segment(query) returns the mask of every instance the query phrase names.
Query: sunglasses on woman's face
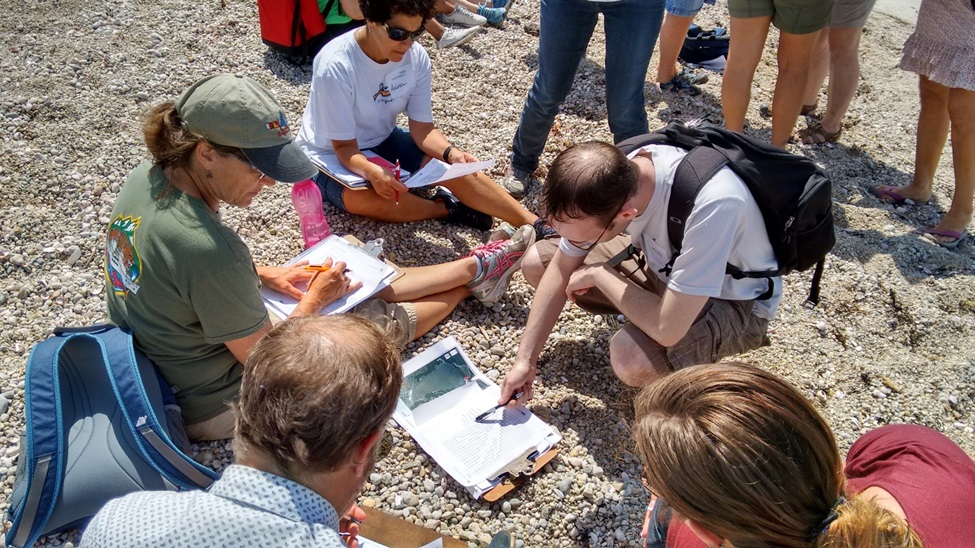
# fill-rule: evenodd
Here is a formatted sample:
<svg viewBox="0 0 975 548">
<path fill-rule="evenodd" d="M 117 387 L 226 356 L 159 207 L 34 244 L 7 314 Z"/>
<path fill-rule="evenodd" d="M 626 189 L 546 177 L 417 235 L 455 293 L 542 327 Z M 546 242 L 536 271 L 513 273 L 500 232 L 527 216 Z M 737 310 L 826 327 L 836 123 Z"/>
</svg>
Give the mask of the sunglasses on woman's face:
<svg viewBox="0 0 975 548">
<path fill-rule="evenodd" d="M 418 30 L 414 31 L 396 27 L 391 27 L 385 22 L 382 24 L 389 38 L 394 41 L 404 41 L 411 37 L 415 42 L 425 31 L 423 23 Z"/>
</svg>

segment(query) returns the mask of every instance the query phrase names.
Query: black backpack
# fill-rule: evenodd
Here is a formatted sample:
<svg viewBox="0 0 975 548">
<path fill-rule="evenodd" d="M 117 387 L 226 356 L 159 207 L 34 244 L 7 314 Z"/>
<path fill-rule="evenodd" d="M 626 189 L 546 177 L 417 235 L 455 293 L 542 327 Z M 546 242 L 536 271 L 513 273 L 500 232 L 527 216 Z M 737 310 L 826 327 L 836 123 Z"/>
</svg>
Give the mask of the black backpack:
<svg viewBox="0 0 975 548">
<path fill-rule="evenodd" d="M 676 146 L 690 151 L 677 167 L 668 209 L 668 229 L 671 245 L 676 250 L 665 268 L 669 270 L 680 253 L 686 220 L 702 187 L 726 164 L 743 180 L 761 210 L 767 231 L 779 268 L 773 271 L 744 271 L 730 264 L 726 265 L 726 273 L 736 279 L 749 278 L 767 278 L 770 287 L 758 300 L 770 299 L 774 292 L 774 277 L 805 270 L 816 266 L 806 303 L 815 306 L 819 300 L 819 288 L 826 256 L 835 244 L 834 222 L 832 212 L 831 182 L 822 170 L 806 157 L 792 154 L 771 145 L 722 128 L 691 128 L 676 121 L 655 132 L 630 138 L 616 145 L 626 155 L 646 145 L 655 144 Z"/>
</svg>

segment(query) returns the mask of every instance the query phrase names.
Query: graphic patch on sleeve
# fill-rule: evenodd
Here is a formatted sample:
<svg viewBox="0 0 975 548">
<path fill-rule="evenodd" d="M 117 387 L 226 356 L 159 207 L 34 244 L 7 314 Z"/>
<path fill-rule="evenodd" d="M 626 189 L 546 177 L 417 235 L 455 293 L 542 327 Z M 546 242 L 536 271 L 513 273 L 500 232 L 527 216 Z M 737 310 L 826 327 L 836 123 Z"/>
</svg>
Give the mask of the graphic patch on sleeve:
<svg viewBox="0 0 975 548">
<path fill-rule="evenodd" d="M 130 292 L 134 294 L 138 292 L 140 279 L 143 265 L 137 249 L 134 243 L 135 233 L 141 222 L 141 217 L 120 216 L 113 220 L 109 226 L 107 237 L 105 264 L 106 275 L 116 295 L 124 297 Z"/>
</svg>

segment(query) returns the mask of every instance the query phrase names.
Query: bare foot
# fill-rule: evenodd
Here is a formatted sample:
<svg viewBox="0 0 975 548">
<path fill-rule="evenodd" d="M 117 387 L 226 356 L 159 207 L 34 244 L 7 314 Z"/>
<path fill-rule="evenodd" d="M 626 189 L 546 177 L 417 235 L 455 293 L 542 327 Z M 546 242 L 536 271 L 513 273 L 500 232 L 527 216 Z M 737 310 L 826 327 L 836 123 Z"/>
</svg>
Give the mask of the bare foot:
<svg viewBox="0 0 975 548">
<path fill-rule="evenodd" d="M 916 203 L 927 203 L 931 198 L 931 191 L 917 188 L 912 185 L 901 186 L 881 185 L 870 188 L 871 193 L 878 197 L 882 201 L 887 203 L 898 204 L 902 203 L 909 199 Z"/>
</svg>

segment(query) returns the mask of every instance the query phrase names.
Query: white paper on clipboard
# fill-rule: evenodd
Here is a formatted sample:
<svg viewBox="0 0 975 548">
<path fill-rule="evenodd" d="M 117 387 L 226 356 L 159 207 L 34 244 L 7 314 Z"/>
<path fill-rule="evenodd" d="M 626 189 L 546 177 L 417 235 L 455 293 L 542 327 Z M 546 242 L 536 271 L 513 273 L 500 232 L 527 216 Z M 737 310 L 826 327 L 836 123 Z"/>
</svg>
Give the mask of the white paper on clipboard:
<svg viewBox="0 0 975 548">
<path fill-rule="evenodd" d="M 323 308 L 321 314 L 343 313 L 353 308 L 387 286 L 395 273 L 395 269 L 384 262 L 371 256 L 355 245 L 335 235 L 331 235 L 285 264 L 286 267 L 307 259 L 311 265 L 320 265 L 328 258 L 338 261 L 344 261 L 349 269 L 348 276 L 353 282 L 358 281 L 363 284 L 359 289 L 346 295 Z M 282 318 L 287 318 L 297 306 L 298 300 L 268 288 L 262 287 L 261 292 L 266 304 L 271 311 Z"/>
<path fill-rule="evenodd" d="M 524 407 L 501 408 L 480 423 L 473 418 L 496 405 L 501 388 L 475 368 L 454 337 L 448 337 L 405 363 L 403 388 L 393 417 L 439 465 L 474 496 L 479 497 L 499 483 L 499 478 L 492 476 L 531 449 L 542 455 L 562 439 L 557 432 Z"/>
</svg>

